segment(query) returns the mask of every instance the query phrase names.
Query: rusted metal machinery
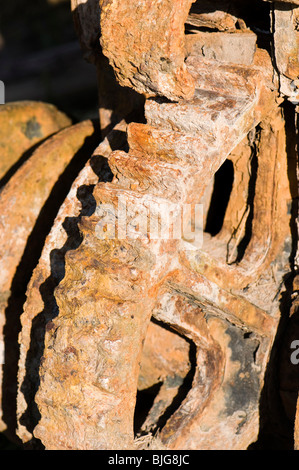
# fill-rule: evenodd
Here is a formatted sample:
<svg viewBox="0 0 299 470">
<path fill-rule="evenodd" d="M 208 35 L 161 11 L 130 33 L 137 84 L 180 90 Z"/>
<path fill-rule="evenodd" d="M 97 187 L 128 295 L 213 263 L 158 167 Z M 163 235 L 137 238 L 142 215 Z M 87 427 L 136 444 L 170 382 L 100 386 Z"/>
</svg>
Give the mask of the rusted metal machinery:
<svg viewBox="0 0 299 470">
<path fill-rule="evenodd" d="M 83 52 L 96 66 L 99 79 L 100 132 L 90 120 L 73 126 L 58 110 L 39 118 L 40 110 L 28 105 L 33 117 L 20 125 L 19 110 L 3 108 L 20 134 L 47 138 L 6 182 L 1 193 L 1 333 L 5 347 L 2 377 L 2 429 L 16 434 L 25 446 L 42 444 L 46 449 L 246 449 L 268 434 L 273 422 L 277 423 L 277 437 L 289 438 L 298 449 L 298 426 L 293 430 L 299 381 L 298 366 L 290 363 L 290 338 L 299 340 L 298 315 L 298 211 L 297 106 L 299 102 L 299 2 L 155 0 L 139 2 L 110 0 L 88 1 L 72 0 L 72 9 Z M 201 244 L 191 243 L 189 238 L 173 237 L 178 221 L 185 225 L 184 209 L 202 207 Z M 47 205 L 65 172 L 80 160 L 81 167 L 72 172 L 52 215 L 47 218 Z M 29 270 L 25 266 L 35 248 L 34 239 L 43 220 L 48 220 Z M 170 217 L 172 236 L 156 236 L 148 229 L 154 219 L 156 231 L 163 230 Z M 124 226 L 120 204 L 125 204 L 126 236 L 120 236 Z M 14 155 L 19 157 L 30 145 L 26 142 Z M 5 153 L 11 152 L 11 140 L 4 141 Z M 55 129 L 42 132 L 43 120 Z M 195 217 L 188 233 L 196 233 Z"/>
</svg>

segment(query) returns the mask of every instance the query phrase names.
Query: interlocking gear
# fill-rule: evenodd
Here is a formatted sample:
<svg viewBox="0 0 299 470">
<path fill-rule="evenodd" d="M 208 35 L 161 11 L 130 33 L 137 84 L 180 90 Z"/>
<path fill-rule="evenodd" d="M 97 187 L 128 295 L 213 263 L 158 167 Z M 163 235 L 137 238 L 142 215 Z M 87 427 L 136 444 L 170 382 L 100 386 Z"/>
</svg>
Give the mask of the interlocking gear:
<svg viewBox="0 0 299 470">
<path fill-rule="evenodd" d="M 258 45 L 266 32 L 253 31 L 235 1 L 233 11 L 227 10 L 223 2 L 196 2 L 177 0 L 131 2 L 102 0 L 100 42 L 120 84 L 145 95 L 145 123 L 120 121 L 107 136 L 107 108 L 100 110 L 105 117 L 101 127 L 105 137 L 74 181 L 67 197 L 61 206 L 28 285 L 21 321 L 17 406 L 18 437 L 25 443 L 39 439 L 46 449 L 246 449 L 259 438 L 261 398 L 266 389 L 265 381 L 290 279 L 296 272 L 296 178 L 296 144 L 286 124 L 291 118 L 295 124 L 296 89 L 297 6 L 266 5 L 275 25 L 267 32 L 274 42 L 269 50 Z M 179 215 L 187 204 L 192 209 L 199 204 L 203 207 L 203 243 L 199 248 L 179 238 L 154 238 L 148 228 L 154 215 L 159 221 L 159 207 L 170 207 Z M 80 1 L 73 1 L 72 6 L 80 31 L 91 22 Z M 127 233 L 135 236 L 119 237 L 121 224 L 119 200 L 126 201 Z M 96 54 L 95 36 L 92 31 L 80 41 L 94 58 Z M 282 51 L 281 28 L 286 23 L 292 35 Z M 109 222 L 116 231 L 111 237 L 110 225 L 103 225 L 103 217 L 108 217 Z M 139 214 L 147 214 L 147 226 L 140 224 Z M 151 407 L 142 402 L 147 397 L 152 399 Z M 160 215 L 160 229 L 166 220 Z"/>
</svg>

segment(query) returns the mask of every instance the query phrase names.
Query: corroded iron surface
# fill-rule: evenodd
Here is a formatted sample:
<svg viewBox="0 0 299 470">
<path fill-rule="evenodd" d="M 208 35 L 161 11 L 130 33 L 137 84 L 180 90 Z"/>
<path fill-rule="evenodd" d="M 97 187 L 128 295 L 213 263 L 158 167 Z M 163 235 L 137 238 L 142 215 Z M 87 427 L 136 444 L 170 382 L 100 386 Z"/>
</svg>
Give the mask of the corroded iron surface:
<svg viewBox="0 0 299 470">
<path fill-rule="evenodd" d="M 185 336 L 195 347 L 195 369 L 191 388 L 178 408 L 159 431 L 158 438 L 164 448 L 174 449 L 245 448 L 257 438 L 259 401 L 265 371 L 279 319 L 279 309 L 255 286 L 271 273 L 269 265 L 275 261 L 279 267 L 268 294 L 274 297 L 287 265 L 288 252 L 280 249 L 289 236 L 289 220 L 287 202 L 291 198 L 287 182 L 284 125 L 276 94 L 266 85 L 270 67 L 267 56 L 262 55 L 251 68 L 224 65 L 212 68 L 210 63 L 191 56 L 188 61 L 190 72 L 198 85 L 193 101 L 172 103 L 149 99 L 145 105 L 147 125 L 130 124 L 128 128 L 129 154 L 117 150 L 109 155 L 108 161 L 114 177 L 111 183 L 98 183 L 93 192 L 97 208 L 90 217 L 84 217 L 79 225 L 83 238 L 79 247 L 66 255 L 65 276 L 54 292 L 59 311 L 45 334 L 45 347 L 40 371 L 41 381 L 36 399 L 42 417 L 33 433 L 49 448 L 94 449 L 133 449 L 142 445 L 138 438 L 134 440 L 133 426 L 142 347 L 152 316 Z M 154 240 L 145 230 L 132 240 L 111 239 L 109 229 L 100 238 L 97 234 L 104 214 L 100 208 L 109 202 L 116 210 L 119 197 L 125 197 L 129 207 L 129 229 L 134 232 L 135 213 L 145 211 L 150 203 L 173 202 L 179 208 L 186 202 L 193 204 L 203 197 L 210 180 L 236 147 L 242 144 L 248 133 L 260 124 L 261 129 L 255 139 L 259 163 L 251 241 L 238 264 L 226 263 L 224 246 L 234 227 L 226 221 L 226 233 L 212 239 L 207 238 L 201 250 L 188 250 L 176 240 Z M 275 217 L 285 218 L 284 230 L 271 237 Z M 280 167 L 279 177 L 274 171 Z M 258 205 L 263 206 L 262 217 Z M 264 204 L 265 194 L 269 207 Z"/>
<path fill-rule="evenodd" d="M 65 114 L 61 112 L 54 106 L 46 103 L 32 102 L 18 102 L 2 105 L 0 109 L 0 133 L 1 151 L 0 174 L 0 179 L 4 178 L 6 174 L 18 161 L 26 151 L 30 151 L 40 142 L 59 130 L 70 125 L 71 121 Z M 3 180 L 1 186 L 3 186 Z"/>
<path fill-rule="evenodd" d="M 290 341 L 299 340 L 297 287 L 298 257 L 298 165 L 295 116 L 298 109 L 298 8 L 295 2 L 254 2 L 260 17 L 253 19 L 246 2 L 170 0 L 136 2 L 113 0 L 88 1 L 72 0 L 72 10 L 81 45 L 88 59 L 95 64 L 99 79 L 100 133 L 90 121 L 64 127 L 64 117 L 54 135 L 42 143 L 6 184 L 0 195 L 2 228 L 2 326 L 6 355 L 18 344 L 10 377 L 8 363 L 3 364 L 2 428 L 14 431 L 25 447 L 61 450 L 140 449 L 247 449 L 262 442 L 260 437 L 273 435 L 272 423 L 279 423 L 276 434 L 293 441 L 293 447 L 298 448 L 298 425 L 296 363 L 290 367 Z M 77 171 L 71 175 L 51 217 L 28 276 L 18 277 L 28 247 L 34 252 L 32 236 L 56 184 L 79 151 L 84 149 Z M 127 116 L 144 101 L 144 119 L 136 122 Z M 20 300 L 14 329 L 7 316 L 19 294 Z M 200 207 L 201 221 L 192 217 Z M 18 156 L 29 148 L 26 141 Z M 25 127 L 17 124 L 16 135 Z M 88 149 L 84 145 L 93 136 Z M 193 238 L 199 229 L 200 239 Z"/>
<path fill-rule="evenodd" d="M 1 255 L 0 253 L 1 273 L 0 294 L 1 298 L 0 309 L 1 344 L 4 344 L 4 365 L 1 371 L 1 381 L 3 385 L 0 393 L 3 405 L 3 414 L 1 424 L 2 429 L 10 426 L 7 422 L 8 409 L 14 406 L 15 381 L 14 368 L 18 359 L 18 349 L 16 345 L 16 330 L 18 323 L 18 319 L 16 315 L 22 304 L 22 287 L 28 274 L 32 260 L 38 255 L 42 238 L 46 233 L 48 221 L 56 215 L 53 209 L 59 200 L 62 184 L 67 188 L 68 181 L 67 174 L 73 175 L 78 165 L 78 157 L 82 158 L 79 152 L 88 138 L 94 140 L 95 126 L 91 121 L 85 121 L 73 126 L 69 126 L 50 137 L 35 150 L 28 160 L 24 162 L 1 191 L 0 200 L 1 211 L 0 220 Z M 69 164 L 75 168 L 70 173 Z M 27 254 L 29 241 L 31 247 Z M 90 143 L 86 151 L 90 151 Z"/>
</svg>

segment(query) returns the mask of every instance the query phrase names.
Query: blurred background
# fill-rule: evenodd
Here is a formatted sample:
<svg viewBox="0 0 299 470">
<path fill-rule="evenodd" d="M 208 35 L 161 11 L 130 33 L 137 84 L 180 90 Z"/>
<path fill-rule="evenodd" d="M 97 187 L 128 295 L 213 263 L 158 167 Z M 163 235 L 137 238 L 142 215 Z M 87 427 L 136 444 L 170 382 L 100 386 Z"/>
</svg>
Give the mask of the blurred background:
<svg viewBox="0 0 299 470">
<path fill-rule="evenodd" d="M 52 103 L 65 112 L 76 122 L 89 118 L 98 118 L 98 101 L 96 75 L 96 70 L 94 66 L 88 63 L 84 59 L 74 27 L 71 11 L 70 0 L 0 0 L 0 79 L 5 83 L 5 101 L 36 100 Z"/>
</svg>

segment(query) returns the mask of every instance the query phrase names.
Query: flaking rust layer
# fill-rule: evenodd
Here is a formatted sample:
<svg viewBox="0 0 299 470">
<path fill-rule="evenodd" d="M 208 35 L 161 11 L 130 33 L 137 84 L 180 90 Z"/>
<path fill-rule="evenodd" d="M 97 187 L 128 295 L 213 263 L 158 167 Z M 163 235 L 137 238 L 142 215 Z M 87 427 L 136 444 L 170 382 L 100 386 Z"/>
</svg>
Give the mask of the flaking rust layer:
<svg viewBox="0 0 299 470">
<path fill-rule="evenodd" d="M 211 449 L 246 449 L 257 441 L 261 427 L 261 400 L 268 394 L 276 333 L 290 303 L 290 278 L 295 290 L 298 255 L 295 206 L 298 199 L 298 169 L 296 176 L 295 107 L 298 103 L 298 1 L 273 3 L 261 11 L 271 13 L 269 32 L 254 26 L 252 31 L 242 17 L 241 5 L 225 1 L 158 0 L 138 2 L 114 0 L 90 1 L 72 0 L 71 5 L 80 42 L 87 59 L 96 65 L 99 81 L 99 108 L 101 137 L 108 135 L 101 143 L 91 120 L 71 126 L 69 119 L 50 105 L 28 103 L 7 105 L 0 110 L 0 120 L 4 119 L 2 176 L 5 184 L 0 195 L 2 247 L 0 251 L 1 283 L 0 340 L 4 339 L 6 361 L 2 368 L 2 429 L 13 431 L 17 421 L 17 435 L 27 448 L 37 448 L 39 439 L 46 450 Z M 294 385 L 284 366 L 288 360 L 287 349 L 281 358 L 278 395 L 287 415 L 295 415 Z M 171 236 L 188 220 L 184 208 L 194 209 L 198 203 L 204 205 L 200 245 L 191 240 L 198 221 L 190 224 L 188 233 Z M 124 118 L 146 98 L 143 123 L 121 121 L 108 133 L 121 114 Z M 19 316 L 15 307 L 26 290 L 26 301 L 21 310 L 19 340 L 20 352 L 16 347 Z M 298 302 L 294 297 L 285 342 L 296 319 Z M 76 163 L 82 171 L 70 175 L 63 192 L 63 174 Z M 45 216 L 52 225 L 44 235 L 35 234 Z M 47 204 L 55 198 L 57 186 L 61 197 L 54 215 Z M 26 279 L 28 248 L 37 259 Z M 145 393 L 151 393 L 152 405 L 143 419 Z M 293 432 L 296 449 L 298 445 L 298 410 Z M 79 153 L 92 138 L 96 144 L 83 155 Z M 162 238 L 152 233 L 152 221 L 156 231 L 164 230 Z M 13 125 L 15 140 L 6 137 Z M 35 236 L 41 245 L 35 254 Z"/>
<path fill-rule="evenodd" d="M 132 449 L 142 447 L 142 441 L 134 438 L 134 416 L 142 349 L 152 315 L 191 341 L 196 348 L 195 369 L 191 390 L 155 438 L 148 432 L 149 441 L 155 447 L 158 438 L 163 449 L 244 449 L 258 437 L 259 401 L 266 367 L 279 319 L 278 306 L 258 306 L 246 292 L 249 284 L 260 278 L 261 265 L 268 270 L 269 263 L 282 255 L 275 230 L 269 247 L 267 233 L 275 204 L 284 196 L 279 214 L 288 221 L 287 203 L 286 166 L 284 160 L 280 167 L 281 183 L 277 186 L 277 174 L 269 179 L 269 196 L 272 201 L 261 220 L 256 213 L 252 224 L 256 245 L 245 252 L 243 265 L 231 267 L 226 264 L 224 247 L 214 238 L 214 246 L 221 256 L 210 258 L 212 276 L 206 270 L 207 264 L 196 264 L 201 255 L 210 257 L 204 246 L 199 251 L 179 240 L 151 238 L 145 226 L 136 221 L 137 214 L 146 212 L 151 204 L 157 208 L 162 203 L 174 203 L 178 212 L 184 203 L 192 204 L 200 200 L 215 172 L 249 133 L 260 124 L 264 126 L 263 141 L 267 141 L 267 116 L 272 113 L 278 121 L 275 137 L 284 146 L 276 93 L 268 85 L 271 67 L 267 54 L 257 54 L 254 66 L 246 67 L 214 64 L 188 57 L 189 70 L 197 84 L 193 100 L 174 103 L 150 98 L 146 104 L 147 125 L 128 125 L 129 153 L 114 150 L 107 158 L 114 177 L 111 182 L 96 184 L 93 193 L 96 204 L 92 214 L 81 219 L 79 226 L 83 242 L 65 256 L 65 275 L 55 290 L 54 296 L 58 307 L 57 314 L 45 334 L 45 346 L 40 368 L 40 385 L 35 398 L 41 417 L 33 433 L 49 449 Z M 113 231 L 118 222 L 117 213 L 119 198 L 124 198 L 127 204 L 128 230 L 134 236 L 123 239 L 114 238 Z M 277 140 L 264 163 L 269 172 L 276 164 Z M 288 237 L 288 224 L 280 240 Z M 260 170 L 263 178 L 263 160 L 261 155 Z M 274 294 L 278 288 L 277 282 L 272 287 Z M 217 269 L 223 273 L 217 279 Z M 215 67 L 220 78 L 215 77 Z"/>
<path fill-rule="evenodd" d="M 85 121 L 74 126 L 70 126 L 57 133 L 36 149 L 28 160 L 20 167 L 1 191 L 0 200 L 1 211 L 0 220 L 0 237 L 1 241 L 0 256 L 1 273 L 0 294 L 1 298 L 0 309 L 0 317 L 1 339 L 4 344 L 4 358 L 5 366 L 1 369 L 2 399 L 6 403 L 5 408 L 14 403 L 13 399 L 9 400 L 10 392 L 10 388 L 14 389 L 13 378 L 9 379 L 10 369 L 8 364 L 14 364 L 17 359 L 18 350 L 13 346 L 14 340 L 15 328 L 7 327 L 12 323 L 7 317 L 11 314 L 10 306 L 22 292 L 22 276 L 26 276 L 26 266 L 23 267 L 23 274 L 17 275 L 18 269 L 21 262 L 29 239 L 44 207 L 58 181 L 83 145 L 86 139 L 92 137 L 95 132 L 94 124 L 90 121 Z M 38 248 L 38 242 L 40 234 L 36 234 L 31 243 L 32 257 L 36 256 L 35 252 Z M 6 428 L 5 418 L 1 423 L 2 430 Z M 41 233 L 44 228 L 40 227 Z M 6 409 L 5 415 L 9 414 Z"/>
<path fill-rule="evenodd" d="M 185 43 L 184 26 L 193 0 L 159 0 L 139 2 L 124 2 L 117 0 L 111 1 L 101 0 L 101 36 L 100 40 L 103 52 L 107 56 L 115 71 L 118 80 L 122 86 L 132 87 L 138 92 L 154 96 L 158 94 L 170 99 L 191 98 L 195 87 L 194 82 L 188 71 L 184 62 L 185 57 L 184 52 Z"/>
<path fill-rule="evenodd" d="M 34 270 L 27 291 L 27 297 L 21 319 L 22 328 L 19 336 L 20 352 L 18 375 L 17 417 L 18 423 L 17 435 L 25 444 L 33 439 L 32 430 L 39 418 L 34 399 L 39 383 L 39 365 L 43 354 L 44 338 L 44 330 L 51 328 L 51 322 L 57 313 L 57 307 L 53 295 L 53 291 L 64 274 L 64 256 L 67 251 L 75 248 L 80 241 L 80 235 L 78 231 L 77 224 L 84 213 L 89 213 L 92 209 L 94 202 L 92 195 L 92 189 L 99 179 L 109 179 L 110 173 L 105 160 L 112 150 L 110 145 L 122 146 L 126 141 L 125 129 L 127 125 L 123 122 L 117 126 L 113 132 L 96 148 L 93 154 L 75 180 L 68 195 L 60 208 L 52 228 L 45 241 L 44 247 L 38 264 Z"/>
</svg>

